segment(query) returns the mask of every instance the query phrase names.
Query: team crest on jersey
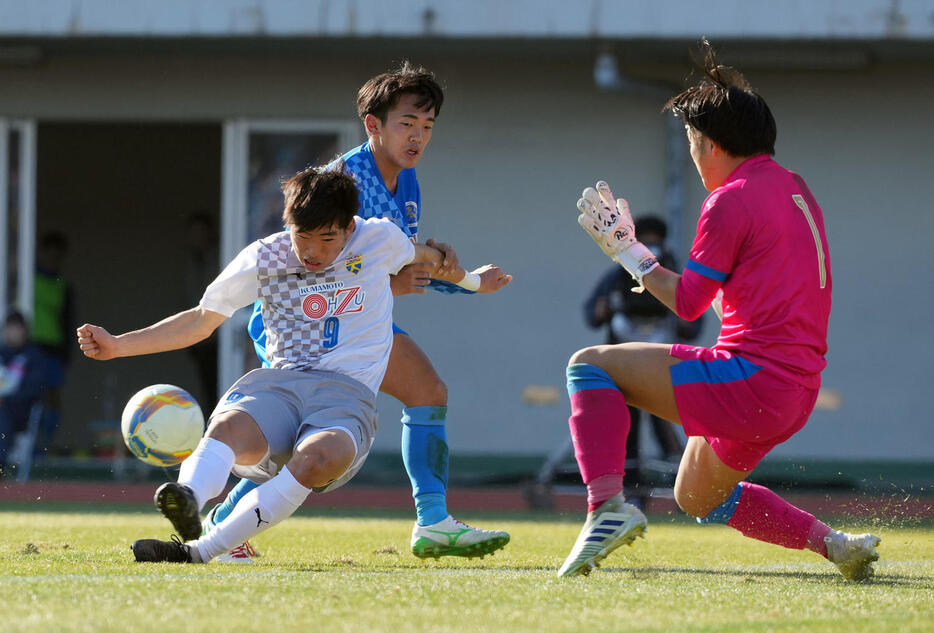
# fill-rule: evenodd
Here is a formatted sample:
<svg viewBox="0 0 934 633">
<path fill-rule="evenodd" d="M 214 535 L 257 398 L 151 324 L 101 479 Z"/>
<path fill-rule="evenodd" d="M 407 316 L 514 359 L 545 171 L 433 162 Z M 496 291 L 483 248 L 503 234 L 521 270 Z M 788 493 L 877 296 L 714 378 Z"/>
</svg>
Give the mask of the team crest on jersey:
<svg viewBox="0 0 934 633">
<path fill-rule="evenodd" d="M 345 267 L 351 274 L 357 275 L 360 271 L 362 267 L 362 254 L 355 255 L 351 254 L 345 261 Z"/>
<path fill-rule="evenodd" d="M 406 222 L 411 225 L 416 223 L 418 218 L 418 207 L 416 201 L 406 201 L 405 208 Z"/>
</svg>

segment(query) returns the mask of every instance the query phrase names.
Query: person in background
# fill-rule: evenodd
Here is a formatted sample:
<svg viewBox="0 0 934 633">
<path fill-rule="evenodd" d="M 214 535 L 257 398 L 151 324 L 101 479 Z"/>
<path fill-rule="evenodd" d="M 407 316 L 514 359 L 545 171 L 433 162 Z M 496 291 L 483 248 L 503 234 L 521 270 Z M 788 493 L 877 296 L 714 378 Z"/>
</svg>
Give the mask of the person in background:
<svg viewBox="0 0 934 633">
<path fill-rule="evenodd" d="M 31 340 L 39 346 L 45 357 L 45 372 L 43 380 L 46 387 L 44 398 L 44 411 L 35 448 L 37 456 L 47 451 L 60 419 L 61 393 L 65 380 L 65 372 L 71 355 L 70 332 L 74 330 L 74 304 L 72 287 L 63 274 L 65 261 L 68 251 L 68 242 L 65 234 L 59 231 L 48 231 L 40 237 L 37 252 L 37 263 L 34 280 L 34 302 L 32 320 Z"/>
<path fill-rule="evenodd" d="M 16 434 L 26 430 L 28 419 L 33 406 L 40 401 L 44 391 L 45 360 L 38 346 L 29 341 L 29 330 L 25 319 L 21 313 L 14 311 L 8 314 L 4 321 L 2 336 L 0 343 L 0 477 L 6 476 L 9 471 L 9 452 Z"/>
</svg>

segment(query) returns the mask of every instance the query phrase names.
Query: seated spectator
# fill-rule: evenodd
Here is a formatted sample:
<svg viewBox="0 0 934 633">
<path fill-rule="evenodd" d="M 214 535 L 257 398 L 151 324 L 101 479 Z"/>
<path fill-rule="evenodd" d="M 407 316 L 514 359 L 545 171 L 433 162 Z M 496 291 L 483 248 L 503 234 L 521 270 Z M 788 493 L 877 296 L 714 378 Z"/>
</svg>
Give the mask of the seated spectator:
<svg viewBox="0 0 934 633">
<path fill-rule="evenodd" d="M 8 314 L 4 322 L 0 350 L 0 478 L 9 472 L 8 454 L 16 434 L 25 430 L 32 406 L 41 400 L 45 389 L 43 376 L 45 372 L 44 356 L 38 346 L 29 341 L 29 333 L 27 324 L 22 314 L 14 311 Z"/>
</svg>

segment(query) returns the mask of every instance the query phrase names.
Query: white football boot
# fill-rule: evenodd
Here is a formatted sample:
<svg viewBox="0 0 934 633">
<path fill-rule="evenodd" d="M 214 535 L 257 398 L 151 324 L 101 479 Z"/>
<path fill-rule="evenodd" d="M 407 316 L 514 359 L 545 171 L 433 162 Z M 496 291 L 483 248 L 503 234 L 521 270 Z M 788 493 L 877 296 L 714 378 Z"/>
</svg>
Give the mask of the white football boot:
<svg viewBox="0 0 934 633">
<path fill-rule="evenodd" d="M 848 580 L 854 582 L 860 582 L 868 580 L 874 573 L 872 563 L 880 558 L 876 548 L 882 540 L 878 537 L 869 533 L 856 535 L 833 531 L 824 539 L 827 549 L 828 559 L 836 565 L 843 576 Z"/>
<path fill-rule="evenodd" d="M 594 511 L 590 512 L 574 546 L 558 573 L 558 577 L 566 577 L 589 574 L 605 558 L 614 550 L 623 545 L 631 545 L 637 536 L 644 536 L 647 526 L 646 516 L 637 508 L 624 502 L 623 495 L 620 493 L 608 499 Z"/>
<path fill-rule="evenodd" d="M 510 541 L 510 535 L 504 531 L 485 530 L 474 528 L 450 516 L 435 524 L 426 526 L 415 525 L 412 532 L 411 547 L 413 554 L 420 558 L 438 558 L 442 556 L 482 557 L 504 547 Z"/>
<path fill-rule="evenodd" d="M 227 552 L 216 557 L 214 561 L 222 563 L 251 564 L 254 562 L 253 558 L 258 555 L 248 540 L 238 546 Z"/>
<path fill-rule="evenodd" d="M 214 561 L 225 563 L 254 563 L 253 559 L 260 556 L 259 552 L 253 547 L 249 541 L 246 541 L 229 551 L 216 557 Z M 220 505 L 218 504 L 213 507 L 202 522 L 202 530 L 201 534 L 205 535 L 213 529 L 215 525 L 215 514 Z"/>
</svg>

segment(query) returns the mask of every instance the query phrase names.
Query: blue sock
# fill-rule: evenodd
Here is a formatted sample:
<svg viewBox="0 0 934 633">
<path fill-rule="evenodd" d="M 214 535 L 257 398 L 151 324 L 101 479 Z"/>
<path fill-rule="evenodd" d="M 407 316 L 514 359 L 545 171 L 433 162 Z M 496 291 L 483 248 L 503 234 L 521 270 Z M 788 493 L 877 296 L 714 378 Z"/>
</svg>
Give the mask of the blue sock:
<svg viewBox="0 0 934 633">
<path fill-rule="evenodd" d="M 415 502 L 418 525 L 430 525 L 443 520 L 448 516 L 446 504 L 446 491 L 448 475 L 448 447 L 446 441 L 445 423 L 447 407 L 439 406 L 423 406 L 403 409 L 402 453 L 404 464 L 412 485 Z"/>
<path fill-rule="evenodd" d="M 705 517 L 696 517 L 697 522 L 703 524 L 728 524 L 734 513 L 739 502 L 742 491 L 742 483 L 739 483 L 734 489 L 731 495 L 720 505 L 715 508 Z"/>
<path fill-rule="evenodd" d="M 215 525 L 224 520 L 232 511 L 241 498 L 260 485 L 247 479 L 242 479 L 230 492 L 214 514 L 213 521 Z"/>
</svg>

